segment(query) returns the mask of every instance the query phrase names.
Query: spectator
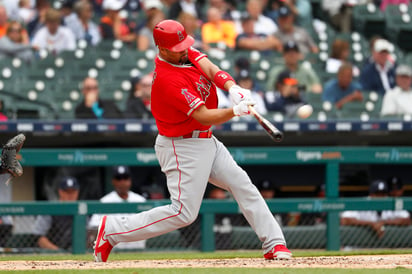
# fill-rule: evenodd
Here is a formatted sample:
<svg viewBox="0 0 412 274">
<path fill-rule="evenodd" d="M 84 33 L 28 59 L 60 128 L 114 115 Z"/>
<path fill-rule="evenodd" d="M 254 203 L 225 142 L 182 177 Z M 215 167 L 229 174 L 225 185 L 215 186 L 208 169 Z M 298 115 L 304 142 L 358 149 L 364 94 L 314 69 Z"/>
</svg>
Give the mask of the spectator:
<svg viewBox="0 0 412 274">
<path fill-rule="evenodd" d="M 16 21 L 12 21 L 8 23 L 7 34 L 0 38 L 0 59 L 5 58 L 12 58 L 16 57 L 22 60 L 27 63 L 31 62 L 33 58 L 33 54 L 31 45 L 27 42 L 23 41 L 26 33 L 23 28 L 22 24 Z"/>
<path fill-rule="evenodd" d="M 379 238 L 383 237 L 385 230 L 385 225 L 408 226 L 411 222 L 408 212 L 403 210 L 397 211 L 386 210 L 381 212 L 375 211 L 345 211 L 341 213 L 341 225 L 363 226 L 370 227 L 376 233 Z M 369 198 L 378 198 L 387 197 L 388 193 L 388 187 L 386 182 L 382 180 L 376 180 L 371 183 L 369 190 Z"/>
<path fill-rule="evenodd" d="M 241 70 L 237 76 L 236 79 L 237 84 L 241 87 L 250 90 L 252 98 L 256 103 L 255 107 L 258 112 L 263 115 L 267 114 L 267 111 L 263 97 L 263 92 L 260 91 L 252 77 L 251 73 L 247 70 Z"/>
<path fill-rule="evenodd" d="M 411 1 L 409 0 L 382 0 L 377 2 L 380 2 L 380 9 L 383 11 L 385 11 L 387 6 L 390 5 L 397 5 L 404 4 L 409 5 Z"/>
<path fill-rule="evenodd" d="M 365 2 L 367 1 L 359 0 L 352 1 L 340 0 L 331 1 L 329 0 L 322 0 L 321 6 L 324 11 L 328 13 L 330 20 L 334 27 L 338 29 L 338 31 L 348 33 L 351 31 L 352 27 L 351 25 L 352 19 L 353 2 Z"/>
<path fill-rule="evenodd" d="M 72 242 L 72 236 L 73 216 L 69 215 L 63 216 L 53 216 L 41 215 L 36 218 L 33 234 L 38 235 L 37 245 L 41 248 L 52 250 L 66 250 L 70 249 Z M 58 191 L 59 201 L 64 202 L 78 201 L 79 191 L 79 184 L 76 178 L 72 177 L 63 177 L 60 181 Z"/>
<path fill-rule="evenodd" d="M 392 176 L 387 180 L 388 188 L 388 193 L 390 197 L 402 197 L 404 193 L 404 186 L 403 182 L 400 178 L 396 176 Z"/>
<path fill-rule="evenodd" d="M 61 0 L 61 5 L 59 9 L 59 10 L 61 14 L 62 20 L 63 25 L 67 25 L 65 26 L 72 24 L 71 22 L 75 20 L 77 16 L 73 9 L 75 1 L 80 2 L 87 1 L 85 0 Z"/>
<path fill-rule="evenodd" d="M 98 83 L 96 79 L 90 77 L 86 77 L 83 81 L 82 86 L 82 93 L 84 97 L 83 101 L 77 106 L 75 110 L 75 114 L 76 118 L 85 119 L 111 119 L 122 118 L 121 112 L 113 101 L 107 100 L 103 100 L 99 98 L 99 88 Z"/>
<path fill-rule="evenodd" d="M 286 43 L 289 41 L 294 41 L 298 46 L 300 52 L 304 55 L 310 52 L 315 53 L 319 53 L 319 50 L 315 43 L 311 37 L 305 29 L 295 26 L 294 21 L 294 16 L 289 7 L 283 5 L 279 10 L 278 29 L 275 34 L 276 37 L 282 41 L 282 43 Z"/>
<path fill-rule="evenodd" d="M 144 14 L 145 15 L 140 17 L 142 18 L 138 18 L 138 20 L 135 32 L 137 33 L 144 27 L 148 24 L 148 22 L 149 18 L 153 18 L 154 14 L 159 12 L 159 11 L 163 12 L 164 17 L 165 16 L 163 3 L 159 0 L 144 0 L 143 2 L 142 0 L 142 5 Z"/>
<path fill-rule="evenodd" d="M 399 65 L 396 70 L 396 86 L 392 89 L 386 92 L 383 98 L 381 113 L 382 116 L 412 114 L 412 90 L 411 86 L 412 82 L 412 69 L 407 65 Z"/>
<path fill-rule="evenodd" d="M 270 50 L 281 51 L 282 49 L 282 45 L 280 41 L 273 35 L 268 35 L 261 33 L 255 33 L 254 27 L 255 21 L 248 15 L 242 16 L 242 28 L 243 32 L 236 37 L 236 49 L 252 50 L 263 51 L 272 51 Z"/>
<path fill-rule="evenodd" d="M 293 77 L 290 71 L 286 70 L 281 72 L 278 76 L 277 82 L 275 91 L 270 91 L 265 93 L 265 99 L 266 107 L 268 111 L 274 111 L 283 113 L 286 117 L 296 117 L 296 112 L 299 107 L 306 104 L 306 103 L 301 96 L 299 89 L 299 83 L 297 79 Z"/>
<path fill-rule="evenodd" d="M 226 45 L 226 47 L 233 48 L 235 47 L 236 31 L 235 24 L 231 21 L 227 21 L 222 19 L 222 15 L 220 10 L 216 8 L 212 7 L 207 11 L 207 21 L 203 24 L 201 29 L 202 39 L 204 43 L 209 45 L 212 43 L 222 43 Z"/>
<path fill-rule="evenodd" d="M 232 21 L 239 18 L 241 14 L 239 10 L 235 8 L 236 3 L 235 1 L 217 0 L 210 0 L 209 3 L 209 8 L 212 7 L 219 9 L 222 15 L 223 20 L 228 20 Z"/>
<path fill-rule="evenodd" d="M 18 8 L 17 13 L 18 20 L 25 24 L 27 24 L 34 19 L 36 15 L 36 11 L 35 10 L 32 6 L 31 0 L 20 0 Z"/>
<path fill-rule="evenodd" d="M 35 7 L 35 15 L 33 19 L 27 24 L 27 28 L 29 37 L 32 39 L 37 31 L 44 26 L 45 22 L 46 13 L 51 7 L 50 1 L 48 0 L 36 0 Z"/>
<path fill-rule="evenodd" d="M 337 78 L 329 80 L 326 84 L 322 96 L 322 100 L 325 101 L 331 102 L 337 109 L 341 109 L 345 104 L 356 101 L 363 101 L 363 95 L 361 91 L 362 87 L 358 82 L 353 80 L 352 72 L 353 68 L 351 64 L 346 63 L 341 66 L 338 71 Z"/>
<path fill-rule="evenodd" d="M 344 63 L 349 61 L 350 51 L 350 46 L 348 42 L 344 40 L 340 39 L 335 39 L 332 44 L 330 57 L 327 59 L 326 64 L 326 72 L 331 73 L 337 73 L 338 70 L 340 66 Z M 360 73 L 359 69 L 355 66 L 353 66 L 353 76 L 357 77 Z"/>
<path fill-rule="evenodd" d="M 169 11 L 168 18 L 169 19 L 177 19 L 177 18 L 181 12 L 185 12 L 191 14 L 202 21 L 204 20 L 204 16 L 202 12 L 202 5 L 201 1 L 191 0 L 178 0 L 171 4 Z"/>
<path fill-rule="evenodd" d="M 84 40 L 90 45 L 96 46 L 101 40 L 100 30 L 98 25 L 92 21 L 93 15 L 93 8 L 92 4 L 86 1 L 79 1 L 74 4 L 74 10 L 76 14 L 74 18 L 68 22 L 66 22 L 66 26 L 71 29 L 77 41 L 78 40 Z"/>
<path fill-rule="evenodd" d="M 302 58 L 298 45 L 293 40 L 286 42 L 283 46 L 283 54 L 284 64 L 275 66 L 269 71 L 266 89 L 269 90 L 274 90 L 274 86 L 277 78 L 280 72 L 286 69 L 290 71 L 307 92 L 322 93 L 322 86 L 318 76 L 311 66 L 308 66 L 303 63 L 299 63 Z"/>
<path fill-rule="evenodd" d="M 0 122 L 3 122 L 8 120 L 8 118 L 4 113 L 5 109 L 4 108 L 4 101 L 0 99 Z"/>
<path fill-rule="evenodd" d="M 262 14 L 264 8 L 263 1 L 261 0 L 248 0 L 246 4 L 246 9 L 247 13 L 254 21 L 255 22 L 254 27 L 254 32 L 258 34 L 273 35 L 274 35 L 278 28 L 275 22 L 270 18 Z M 237 27 L 238 29 L 238 33 L 242 33 L 242 29 L 240 23 L 239 23 Z"/>
<path fill-rule="evenodd" d="M 384 95 L 386 91 L 392 89 L 395 85 L 395 66 L 390 60 L 390 55 L 389 53 L 393 45 L 390 44 L 387 40 L 383 39 L 377 39 L 374 43 L 374 52 L 372 53 L 372 57 L 373 61 L 364 65 L 362 69 L 361 68 L 360 80 L 363 90 L 370 91 L 375 91 L 381 95 Z"/>
<path fill-rule="evenodd" d="M 100 202 L 105 203 L 122 203 L 126 202 L 137 203 L 142 203 L 146 201 L 144 197 L 138 194 L 131 191 L 132 182 L 130 170 L 127 166 L 115 166 L 112 171 L 112 183 L 114 190 L 104 196 L 100 200 Z M 95 236 L 101 219 L 105 214 L 93 214 L 88 224 L 89 235 Z M 121 243 L 114 248 L 118 249 L 141 249 L 145 248 L 146 241 L 142 241 L 132 242 L 127 242 Z M 120 214 L 113 214 L 112 216 L 118 215 L 124 218 L 135 214 L 126 214 L 122 213 Z M 91 243 L 94 239 L 90 241 Z"/>
<path fill-rule="evenodd" d="M 195 40 L 194 44 L 191 46 L 199 50 L 203 50 L 205 51 L 209 50 L 209 49 L 206 44 L 203 43 L 201 35 L 200 23 L 198 19 L 193 15 L 189 13 L 183 12 L 181 12 L 178 17 L 177 20 L 183 25 L 185 29 L 187 34 L 192 36 Z"/>
<path fill-rule="evenodd" d="M 111 39 L 117 39 L 127 43 L 135 43 L 137 36 L 134 32 L 135 25 L 129 25 L 129 22 L 121 17 L 119 13 L 126 3 L 126 0 L 103 0 L 102 7 L 104 11 L 104 15 L 100 19 L 100 28 L 102 39 L 110 40 Z"/>
<path fill-rule="evenodd" d="M 153 50 L 157 49 L 153 39 L 153 30 L 156 24 L 165 19 L 165 15 L 164 14 L 161 10 L 157 9 L 153 11 L 155 12 L 150 13 L 149 17 L 147 18 L 147 22 L 146 26 L 141 29 L 138 34 L 137 39 L 137 49 L 140 51 L 144 51 L 149 49 L 153 49 Z"/>
<path fill-rule="evenodd" d="M 6 8 L 0 3 L 0 37 L 2 37 L 7 34 L 8 20 L 9 20 L 8 17 Z"/>
<path fill-rule="evenodd" d="M 126 111 L 125 116 L 128 118 L 135 118 L 142 119 L 152 118 L 151 110 L 150 106 L 151 98 L 151 87 L 153 78 L 153 74 L 149 73 L 140 78 L 134 79 L 132 81 L 132 87 L 126 105 Z"/>
<path fill-rule="evenodd" d="M 58 54 L 63 51 L 71 51 L 75 50 L 76 46 L 76 41 L 74 35 L 70 29 L 64 26 L 61 26 L 61 17 L 60 12 L 54 9 L 50 9 L 46 11 L 45 18 L 45 26 L 41 27 L 34 36 L 31 43 L 34 48 L 39 49 L 43 49 L 48 51 L 53 54 Z"/>
</svg>

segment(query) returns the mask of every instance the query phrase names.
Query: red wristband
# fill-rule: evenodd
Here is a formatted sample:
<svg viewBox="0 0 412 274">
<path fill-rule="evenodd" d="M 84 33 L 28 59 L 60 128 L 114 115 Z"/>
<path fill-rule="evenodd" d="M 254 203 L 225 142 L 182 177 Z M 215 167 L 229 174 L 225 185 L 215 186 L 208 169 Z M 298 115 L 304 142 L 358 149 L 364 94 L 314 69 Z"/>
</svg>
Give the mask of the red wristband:
<svg viewBox="0 0 412 274">
<path fill-rule="evenodd" d="M 218 71 L 215 75 L 213 81 L 218 88 L 223 90 L 227 90 L 224 87 L 224 86 L 226 82 L 231 80 L 231 81 L 235 82 L 235 81 L 232 76 L 228 73 L 224 71 Z"/>
</svg>

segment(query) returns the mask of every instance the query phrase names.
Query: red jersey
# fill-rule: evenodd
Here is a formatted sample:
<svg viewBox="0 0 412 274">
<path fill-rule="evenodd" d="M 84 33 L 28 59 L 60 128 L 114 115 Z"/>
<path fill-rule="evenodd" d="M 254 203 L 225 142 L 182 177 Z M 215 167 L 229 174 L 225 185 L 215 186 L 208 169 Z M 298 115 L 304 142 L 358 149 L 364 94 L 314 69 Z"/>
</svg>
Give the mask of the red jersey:
<svg viewBox="0 0 412 274">
<path fill-rule="evenodd" d="M 215 85 L 204 76 L 197 68 L 192 65 L 177 65 L 171 64 L 157 57 L 155 60 L 154 78 L 151 91 L 151 110 L 156 122 L 159 134 L 169 137 L 176 137 L 184 135 L 196 130 L 208 130 L 211 126 L 203 125 L 190 116 L 194 111 L 202 105 L 210 109 L 217 108 L 218 102 L 217 94 Z"/>
</svg>

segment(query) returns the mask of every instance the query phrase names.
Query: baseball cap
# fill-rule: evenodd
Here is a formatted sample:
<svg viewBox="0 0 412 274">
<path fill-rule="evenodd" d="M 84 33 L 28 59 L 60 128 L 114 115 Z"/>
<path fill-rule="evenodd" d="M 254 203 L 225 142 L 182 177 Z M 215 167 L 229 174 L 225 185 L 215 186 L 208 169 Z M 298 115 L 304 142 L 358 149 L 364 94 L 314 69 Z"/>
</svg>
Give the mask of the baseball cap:
<svg viewBox="0 0 412 274">
<path fill-rule="evenodd" d="M 396 69 L 396 75 L 402 75 L 411 77 L 412 75 L 412 71 L 411 67 L 410 67 L 407 65 L 399 65 Z"/>
<path fill-rule="evenodd" d="M 119 10 L 124 7 L 125 3 L 126 5 L 127 0 L 103 0 L 102 7 L 105 10 Z"/>
<path fill-rule="evenodd" d="M 372 182 L 369 188 L 369 192 L 370 194 L 383 193 L 385 194 L 388 193 L 388 186 L 386 182 L 382 180 L 376 180 Z"/>
<path fill-rule="evenodd" d="M 70 176 L 66 176 L 61 179 L 59 185 L 59 189 L 64 190 L 71 189 L 78 190 L 79 188 L 79 184 L 76 178 Z"/>
<path fill-rule="evenodd" d="M 292 14 L 290 8 L 287 6 L 283 6 L 279 8 L 279 17 L 285 17 L 291 14 Z"/>
<path fill-rule="evenodd" d="M 289 85 L 297 85 L 298 83 L 298 81 L 289 70 L 285 70 L 280 73 L 277 78 L 276 84 Z"/>
<path fill-rule="evenodd" d="M 235 66 L 240 70 L 249 70 L 250 68 L 250 63 L 248 58 L 244 57 L 239 57 L 239 58 L 235 60 Z"/>
<path fill-rule="evenodd" d="M 112 175 L 114 179 L 119 179 L 117 180 L 126 179 L 130 178 L 130 171 L 128 167 L 126 166 L 120 165 L 122 166 L 115 166 L 113 169 Z"/>
<path fill-rule="evenodd" d="M 239 73 L 237 77 L 236 76 L 236 81 L 244 80 L 248 79 L 252 79 L 252 78 L 249 71 L 245 69 L 242 69 Z"/>
<path fill-rule="evenodd" d="M 274 190 L 275 186 L 274 188 L 274 184 L 271 180 L 265 179 L 263 180 L 259 182 L 258 181 L 257 187 L 260 191 L 263 190 Z"/>
<path fill-rule="evenodd" d="M 145 0 L 144 2 L 144 6 L 146 10 L 149 10 L 153 8 L 158 9 L 163 9 L 163 5 L 161 1 L 159 0 Z"/>
<path fill-rule="evenodd" d="M 374 51 L 378 52 L 385 51 L 391 52 L 392 46 L 387 40 L 383 39 L 377 39 L 374 44 Z"/>
<path fill-rule="evenodd" d="M 292 40 L 291 40 L 287 41 L 287 42 L 283 44 L 283 52 L 285 52 L 294 51 L 299 52 L 299 48 L 296 42 Z"/>
<path fill-rule="evenodd" d="M 395 190 L 399 190 L 403 188 L 403 184 L 402 180 L 398 177 L 396 176 L 392 176 L 387 180 L 388 186 L 388 190 L 390 191 Z"/>
</svg>

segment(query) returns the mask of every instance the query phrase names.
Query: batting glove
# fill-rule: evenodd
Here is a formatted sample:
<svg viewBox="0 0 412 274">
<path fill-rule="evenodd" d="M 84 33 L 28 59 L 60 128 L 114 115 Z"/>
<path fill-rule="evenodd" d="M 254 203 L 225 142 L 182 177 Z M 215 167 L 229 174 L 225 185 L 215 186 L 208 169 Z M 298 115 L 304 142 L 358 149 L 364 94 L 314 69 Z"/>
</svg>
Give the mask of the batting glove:
<svg viewBox="0 0 412 274">
<path fill-rule="evenodd" d="M 243 88 L 238 85 L 234 85 L 229 88 L 229 96 L 231 101 L 233 105 L 237 105 L 242 101 L 249 101 L 247 100 L 253 101 L 252 99 L 250 90 L 246 89 Z"/>
<path fill-rule="evenodd" d="M 235 116 L 239 116 L 248 115 L 250 114 L 249 106 L 254 106 L 256 103 L 252 100 L 243 100 L 238 104 L 233 107 L 233 112 Z"/>
</svg>

